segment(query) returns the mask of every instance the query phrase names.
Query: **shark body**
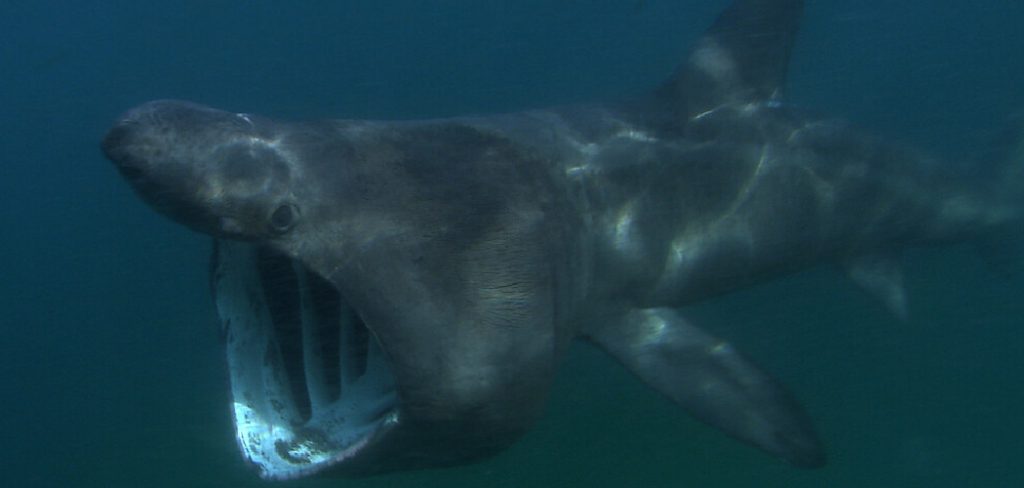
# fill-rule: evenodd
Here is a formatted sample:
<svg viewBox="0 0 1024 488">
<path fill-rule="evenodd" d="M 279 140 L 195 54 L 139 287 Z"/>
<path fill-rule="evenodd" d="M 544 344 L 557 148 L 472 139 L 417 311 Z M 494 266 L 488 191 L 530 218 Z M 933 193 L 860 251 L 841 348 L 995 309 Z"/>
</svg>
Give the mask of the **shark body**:
<svg viewBox="0 0 1024 488">
<path fill-rule="evenodd" d="M 907 247 L 969 240 L 1020 225 L 1022 170 L 1011 150 L 1000 178 L 968 182 L 933 158 L 854 129 L 841 121 L 813 118 L 786 105 L 781 93 L 804 2 L 796 0 L 737 0 L 714 22 L 673 77 L 647 96 L 621 103 L 583 105 L 490 116 L 395 122 L 355 120 L 284 122 L 177 101 L 153 101 L 127 112 L 106 135 L 102 148 L 143 200 L 165 215 L 216 240 L 211 276 L 227 350 L 238 442 L 245 457 L 269 479 L 288 479 L 319 473 L 362 474 L 467 463 L 499 452 L 525 433 L 543 409 L 555 369 L 574 338 L 593 342 L 696 418 L 800 467 L 824 465 L 824 447 L 792 394 L 726 342 L 688 323 L 678 310 L 685 305 L 822 263 L 837 262 L 900 317 L 907 313 L 898 256 Z"/>
</svg>

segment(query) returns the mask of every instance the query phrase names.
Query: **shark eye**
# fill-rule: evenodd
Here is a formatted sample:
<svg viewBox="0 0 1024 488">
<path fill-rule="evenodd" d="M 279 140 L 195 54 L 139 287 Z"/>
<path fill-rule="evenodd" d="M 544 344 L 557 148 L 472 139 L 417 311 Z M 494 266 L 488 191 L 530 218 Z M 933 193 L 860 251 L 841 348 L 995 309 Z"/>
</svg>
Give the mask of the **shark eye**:
<svg viewBox="0 0 1024 488">
<path fill-rule="evenodd" d="M 274 210 L 270 217 L 269 223 L 269 227 L 272 232 L 279 235 L 285 233 L 293 227 L 298 217 L 298 210 L 294 205 L 288 204 L 282 204 Z"/>
</svg>

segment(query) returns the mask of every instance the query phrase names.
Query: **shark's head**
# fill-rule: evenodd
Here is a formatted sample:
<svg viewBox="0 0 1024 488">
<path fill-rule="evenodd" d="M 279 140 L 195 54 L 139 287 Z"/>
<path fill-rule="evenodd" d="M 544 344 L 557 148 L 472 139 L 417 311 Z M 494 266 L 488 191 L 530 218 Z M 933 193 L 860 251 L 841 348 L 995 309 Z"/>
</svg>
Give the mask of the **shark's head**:
<svg viewBox="0 0 1024 488">
<path fill-rule="evenodd" d="M 299 210 L 291 193 L 297 167 L 274 147 L 272 124 L 264 119 L 221 111 L 188 102 L 162 100 L 147 103 L 124 114 L 103 140 L 102 147 L 106 155 L 143 198 L 156 209 L 173 219 L 198 231 L 219 237 L 249 240 L 258 240 L 287 232 L 299 217 Z"/>
<path fill-rule="evenodd" d="M 482 134 L 448 127 L 428 127 L 395 134 L 371 123 L 285 124 L 178 101 L 154 101 L 124 114 L 104 138 L 101 148 L 143 200 L 173 220 L 216 239 L 211 281 L 227 347 L 237 438 L 242 451 L 268 479 L 287 479 L 325 471 L 362 474 L 387 470 L 458 464 L 489 456 L 517 439 L 540 413 L 549 388 L 555 358 L 570 336 L 553 330 L 559 312 L 552 297 L 558 271 L 544 244 L 560 231 L 544 227 L 543 197 L 509 183 L 506 147 Z M 442 139 L 455 140 L 460 153 L 440 161 L 420 158 Z M 397 150 L 419 145 L 421 150 Z"/>
</svg>

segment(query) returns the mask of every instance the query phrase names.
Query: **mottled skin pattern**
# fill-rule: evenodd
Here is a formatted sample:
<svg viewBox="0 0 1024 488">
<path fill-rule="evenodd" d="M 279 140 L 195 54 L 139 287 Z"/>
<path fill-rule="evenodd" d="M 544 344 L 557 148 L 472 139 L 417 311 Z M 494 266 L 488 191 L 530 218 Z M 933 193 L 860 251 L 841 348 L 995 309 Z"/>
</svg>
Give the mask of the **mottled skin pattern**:
<svg viewBox="0 0 1024 488">
<path fill-rule="evenodd" d="M 380 428 L 358 454 L 323 466 L 354 473 L 462 463 L 493 454 L 518 438 L 541 413 L 555 368 L 572 338 L 584 337 L 606 350 L 640 378 L 702 420 L 801 467 L 823 464 L 822 448 L 801 408 L 781 386 L 725 343 L 686 323 L 675 308 L 820 263 L 837 262 L 899 314 L 904 306 L 896 255 L 905 247 L 961 240 L 1019 223 L 1019 180 L 968 184 L 931 159 L 830 120 L 811 119 L 784 106 L 779 97 L 803 2 L 792 0 L 738 0 L 718 20 L 673 78 L 649 97 L 621 104 L 580 106 L 505 115 L 410 122 L 335 121 L 290 123 L 221 111 L 186 102 L 156 101 L 129 111 L 107 135 L 103 149 L 144 200 L 169 217 L 215 238 L 254 242 L 292 258 L 333 285 L 366 324 L 386 356 L 398 389 L 397 421 Z M 266 477 L 293 477 L 288 471 Z"/>
</svg>

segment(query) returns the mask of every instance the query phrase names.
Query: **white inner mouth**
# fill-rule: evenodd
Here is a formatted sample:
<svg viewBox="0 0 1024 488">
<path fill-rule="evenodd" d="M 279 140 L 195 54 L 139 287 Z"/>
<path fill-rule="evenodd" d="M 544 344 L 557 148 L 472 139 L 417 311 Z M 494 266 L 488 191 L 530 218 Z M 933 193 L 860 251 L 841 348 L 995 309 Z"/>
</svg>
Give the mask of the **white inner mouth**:
<svg viewBox="0 0 1024 488">
<path fill-rule="evenodd" d="M 257 466 L 265 479 L 291 479 L 312 474 L 356 456 L 377 434 L 398 423 L 397 402 L 393 377 L 380 346 L 356 314 L 330 284 L 288 258 L 252 244 L 219 240 L 213 256 L 212 283 L 225 341 L 230 376 L 236 437 L 244 456 Z"/>
</svg>

